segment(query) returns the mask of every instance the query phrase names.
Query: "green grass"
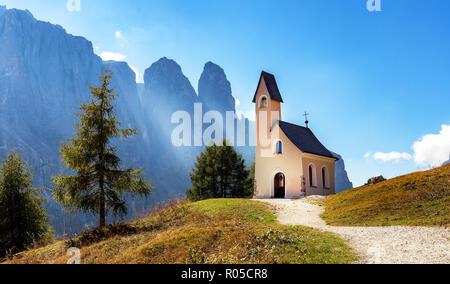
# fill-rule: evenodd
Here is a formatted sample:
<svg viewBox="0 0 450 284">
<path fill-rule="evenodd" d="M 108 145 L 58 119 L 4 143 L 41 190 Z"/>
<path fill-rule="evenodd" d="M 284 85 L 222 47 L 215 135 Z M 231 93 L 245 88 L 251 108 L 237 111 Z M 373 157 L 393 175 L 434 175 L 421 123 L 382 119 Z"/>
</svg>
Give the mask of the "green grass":
<svg viewBox="0 0 450 284">
<path fill-rule="evenodd" d="M 333 234 L 299 226 L 281 226 L 267 204 L 255 201 L 236 199 L 221 199 L 169 206 L 131 224 L 109 227 L 108 229 L 89 232 L 69 241 L 62 241 L 43 248 L 28 251 L 15 257 L 9 263 L 67 263 L 66 247 L 77 246 L 81 249 L 82 263 L 138 263 L 149 264 L 153 263 L 184 264 L 271 264 L 348 263 L 356 260 L 355 254 L 345 241 Z"/>
<path fill-rule="evenodd" d="M 214 200 L 199 201 L 201 202 L 187 204 L 186 206 L 191 209 L 208 215 L 209 216 L 220 216 L 221 218 L 230 219 L 240 218 L 246 222 L 255 223 L 274 224 L 277 218 L 275 214 L 269 210 L 267 205 L 261 202 L 250 201 L 243 199 L 212 199 Z"/>
<path fill-rule="evenodd" d="M 450 164 L 443 167 L 423 172 L 419 172 L 400 177 L 377 184 L 360 187 L 327 198 L 325 212 L 322 217 L 329 225 L 340 226 L 392 226 L 396 225 L 409 226 L 433 226 L 450 227 Z"/>
</svg>

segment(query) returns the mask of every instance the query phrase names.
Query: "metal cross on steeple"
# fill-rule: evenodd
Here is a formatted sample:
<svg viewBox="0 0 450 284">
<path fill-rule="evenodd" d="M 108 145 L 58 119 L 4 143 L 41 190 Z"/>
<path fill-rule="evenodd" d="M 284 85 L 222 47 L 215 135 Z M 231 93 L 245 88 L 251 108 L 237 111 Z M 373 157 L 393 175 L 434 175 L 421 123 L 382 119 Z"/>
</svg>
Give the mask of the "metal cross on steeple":
<svg viewBox="0 0 450 284">
<path fill-rule="evenodd" d="M 310 114 L 305 111 L 304 115 L 303 115 L 305 118 L 305 123 L 307 128 L 308 128 L 309 120 L 308 122 L 308 117 Z"/>
</svg>

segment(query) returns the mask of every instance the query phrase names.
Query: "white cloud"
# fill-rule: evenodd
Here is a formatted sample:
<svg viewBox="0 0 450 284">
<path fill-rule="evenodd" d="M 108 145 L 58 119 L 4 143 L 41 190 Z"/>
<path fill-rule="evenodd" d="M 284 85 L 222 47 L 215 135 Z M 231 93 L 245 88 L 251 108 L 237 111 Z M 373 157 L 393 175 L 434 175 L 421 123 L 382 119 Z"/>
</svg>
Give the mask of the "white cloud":
<svg viewBox="0 0 450 284">
<path fill-rule="evenodd" d="M 125 47 L 127 44 L 127 40 L 123 34 L 122 31 L 118 30 L 114 33 L 116 39 L 119 41 L 121 47 Z"/>
<path fill-rule="evenodd" d="M 423 137 L 412 146 L 414 152 L 414 156 L 408 153 L 402 153 L 396 152 L 386 153 L 378 152 L 372 155 L 369 151 L 363 156 L 367 159 L 372 158 L 376 160 L 386 162 L 391 161 L 410 160 L 414 159 L 415 164 L 422 167 L 438 167 L 450 160 L 450 125 L 446 125 L 444 124 L 439 134 L 428 134 Z"/>
<path fill-rule="evenodd" d="M 241 104 L 241 103 L 239 99 L 236 99 L 235 104 L 236 108 L 238 108 Z"/>
<path fill-rule="evenodd" d="M 122 32 L 119 30 L 118 29 L 115 33 L 116 40 L 117 39 L 123 39 L 124 38 Z"/>
<path fill-rule="evenodd" d="M 396 152 L 386 153 L 378 152 L 372 155 L 372 157 L 376 160 L 386 162 L 393 161 L 408 160 L 408 161 L 412 159 L 413 158 L 411 154 L 407 153 L 402 153 Z"/>
<path fill-rule="evenodd" d="M 66 5 L 67 10 L 70 12 L 80 12 L 81 10 L 81 0 L 67 0 Z"/>
<path fill-rule="evenodd" d="M 439 134 L 430 134 L 425 136 L 420 140 L 414 143 L 413 147 L 414 153 L 414 159 L 415 163 L 422 166 L 426 166 L 437 167 L 442 165 L 442 164 L 450 159 L 450 125 L 442 125 L 442 128 Z"/>
<path fill-rule="evenodd" d="M 127 57 L 119 53 L 111 52 L 110 52 L 105 51 L 101 53 L 100 56 L 101 57 L 103 61 L 124 61 L 126 58 Z"/>
<path fill-rule="evenodd" d="M 130 65 L 130 67 L 134 72 L 136 75 L 136 82 L 139 83 L 144 83 L 142 79 L 141 81 L 141 77 L 140 73 L 136 67 Z"/>
</svg>

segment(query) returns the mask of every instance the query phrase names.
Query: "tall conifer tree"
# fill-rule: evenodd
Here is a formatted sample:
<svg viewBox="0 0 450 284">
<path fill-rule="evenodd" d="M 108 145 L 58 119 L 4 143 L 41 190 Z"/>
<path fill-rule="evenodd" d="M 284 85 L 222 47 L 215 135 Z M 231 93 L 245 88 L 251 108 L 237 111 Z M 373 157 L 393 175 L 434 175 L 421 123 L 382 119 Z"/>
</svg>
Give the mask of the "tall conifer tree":
<svg viewBox="0 0 450 284">
<path fill-rule="evenodd" d="M 76 124 L 75 138 L 70 138 L 60 149 L 63 161 L 76 175 L 57 176 L 52 179 L 57 187 L 53 190 L 54 198 L 66 208 L 77 209 L 87 212 L 99 213 L 99 227 L 105 227 L 107 211 L 111 209 L 115 215 L 120 214 L 126 214 L 127 210 L 124 198 L 127 193 L 134 195 L 149 196 L 152 188 L 149 182 L 143 178 L 141 170 L 121 169 L 121 159 L 116 154 L 118 148 L 111 144 L 112 139 L 127 138 L 136 134 L 137 129 L 120 129 L 121 124 L 118 120 L 113 103 L 117 96 L 110 86 L 112 76 L 110 70 L 106 69 L 104 75 L 100 77 L 101 83 L 100 87 L 90 87 L 92 95 L 89 103 L 81 105 L 81 114 L 76 114 L 80 122 Z"/>
</svg>

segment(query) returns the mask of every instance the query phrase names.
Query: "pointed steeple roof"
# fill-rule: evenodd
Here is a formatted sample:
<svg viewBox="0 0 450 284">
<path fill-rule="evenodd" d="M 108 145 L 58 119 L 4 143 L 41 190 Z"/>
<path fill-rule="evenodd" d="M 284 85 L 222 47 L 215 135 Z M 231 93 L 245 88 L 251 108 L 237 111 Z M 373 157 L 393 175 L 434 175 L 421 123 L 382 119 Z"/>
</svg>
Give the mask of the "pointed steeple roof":
<svg viewBox="0 0 450 284">
<path fill-rule="evenodd" d="M 256 103 L 256 99 L 257 93 L 261 83 L 261 78 L 263 79 L 265 83 L 269 93 L 271 99 L 279 102 L 283 103 L 283 100 L 276 81 L 275 76 L 271 74 L 264 71 L 262 71 L 259 84 L 258 85 L 253 101 L 253 103 Z"/>
</svg>

